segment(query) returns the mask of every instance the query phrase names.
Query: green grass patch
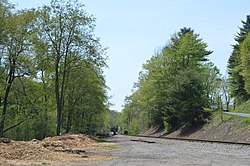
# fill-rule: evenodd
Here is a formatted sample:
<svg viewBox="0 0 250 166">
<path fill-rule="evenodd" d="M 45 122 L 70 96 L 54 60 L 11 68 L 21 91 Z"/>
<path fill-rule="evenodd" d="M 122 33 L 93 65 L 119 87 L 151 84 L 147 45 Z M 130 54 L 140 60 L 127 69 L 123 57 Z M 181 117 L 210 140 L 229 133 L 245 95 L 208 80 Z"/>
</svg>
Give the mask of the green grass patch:
<svg viewBox="0 0 250 166">
<path fill-rule="evenodd" d="M 118 149 L 118 148 L 117 144 L 111 144 L 113 143 L 109 144 L 101 144 L 95 145 L 95 147 L 107 150 L 114 150 Z"/>
<path fill-rule="evenodd" d="M 250 124 L 250 118 L 246 118 L 245 121 L 245 123 Z"/>
<path fill-rule="evenodd" d="M 98 142 L 111 142 L 106 140 L 105 140 L 101 138 L 96 138 L 95 141 Z"/>
<path fill-rule="evenodd" d="M 250 100 L 247 101 L 243 103 L 239 106 L 238 106 L 234 112 L 245 113 L 250 113 Z"/>
<path fill-rule="evenodd" d="M 250 122 L 250 118 L 241 117 L 232 115 L 226 114 L 220 111 L 216 111 L 212 112 L 211 118 L 208 122 L 204 127 L 218 126 L 223 125 L 221 126 L 233 124 L 239 127 L 239 128 L 243 128 L 247 126 L 249 126 Z"/>
<path fill-rule="evenodd" d="M 235 117 L 231 115 L 225 114 L 221 111 L 216 111 L 212 112 L 212 114 L 210 120 L 209 120 L 207 125 L 212 124 L 212 125 L 216 125 L 218 124 L 227 122 L 235 119 L 237 117 Z"/>
<path fill-rule="evenodd" d="M 97 142 L 101 142 L 99 143 L 104 142 L 111 142 L 106 140 L 105 139 L 94 136 L 92 136 L 90 137 L 96 141 Z"/>
</svg>

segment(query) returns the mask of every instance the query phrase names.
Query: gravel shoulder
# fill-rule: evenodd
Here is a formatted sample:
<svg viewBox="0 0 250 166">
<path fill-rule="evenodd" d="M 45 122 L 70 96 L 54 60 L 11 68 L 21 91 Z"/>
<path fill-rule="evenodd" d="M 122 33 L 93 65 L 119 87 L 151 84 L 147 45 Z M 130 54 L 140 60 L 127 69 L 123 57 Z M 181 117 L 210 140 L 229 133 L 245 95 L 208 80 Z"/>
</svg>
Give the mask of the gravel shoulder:
<svg viewBox="0 0 250 166">
<path fill-rule="evenodd" d="M 120 135 L 109 138 L 108 141 L 114 142 L 119 147 L 110 151 L 101 152 L 97 152 L 93 155 L 108 156 L 112 158 L 111 160 L 99 161 L 93 161 L 59 164 L 59 166 L 86 166 L 84 165 L 93 166 L 99 166 L 97 165 L 106 166 L 144 166 L 148 165 L 153 166 L 162 166 L 170 165 L 181 166 L 192 165 L 199 166 L 197 165 L 218 166 L 228 166 L 232 165 L 243 166 L 250 166 L 250 146 L 224 144 L 212 143 L 192 142 L 171 140 L 150 138 L 142 138 L 127 136 L 123 136 Z M 134 141 L 136 140 L 142 140 L 140 141 Z"/>
</svg>

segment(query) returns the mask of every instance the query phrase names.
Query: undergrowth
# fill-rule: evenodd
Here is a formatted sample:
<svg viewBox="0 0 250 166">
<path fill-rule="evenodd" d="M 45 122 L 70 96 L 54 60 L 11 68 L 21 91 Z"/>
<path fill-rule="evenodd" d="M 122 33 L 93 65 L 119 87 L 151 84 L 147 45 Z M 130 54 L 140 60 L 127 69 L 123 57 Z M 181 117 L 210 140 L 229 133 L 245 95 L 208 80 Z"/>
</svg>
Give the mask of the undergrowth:
<svg viewBox="0 0 250 166">
<path fill-rule="evenodd" d="M 239 106 L 238 106 L 234 112 L 245 113 L 250 113 L 250 100 L 247 101 L 243 103 Z"/>
</svg>

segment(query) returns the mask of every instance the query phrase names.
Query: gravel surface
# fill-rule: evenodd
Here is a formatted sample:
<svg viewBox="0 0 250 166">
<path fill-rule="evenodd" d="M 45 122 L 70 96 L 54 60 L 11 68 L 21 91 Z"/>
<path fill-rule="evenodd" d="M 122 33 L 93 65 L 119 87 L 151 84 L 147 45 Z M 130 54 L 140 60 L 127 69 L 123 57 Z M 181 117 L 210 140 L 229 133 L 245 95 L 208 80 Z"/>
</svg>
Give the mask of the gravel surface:
<svg viewBox="0 0 250 166">
<path fill-rule="evenodd" d="M 204 166 L 228 166 L 232 165 L 237 166 L 250 166 L 250 146 L 211 143 L 193 142 L 170 140 L 150 138 L 142 138 L 127 136 L 121 136 L 119 135 L 108 139 L 109 141 L 113 141 L 117 143 L 118 147 L 117 149 L 108 152 L 102 153 L 97 153 L 94 155 L 105 155 L 115 157 L 116 159 L 104 161 L 96 161 L 84 163 L 70 163 L 60 164 L 60 166 L 116 166 L 172 166 L 196 166 L 200 165 Z M 143 141 L 156 142 L 154 143 L 148 143 Z M 141 141 L 130 141 L 133 140 L 140 140 Z"/>
</svg>

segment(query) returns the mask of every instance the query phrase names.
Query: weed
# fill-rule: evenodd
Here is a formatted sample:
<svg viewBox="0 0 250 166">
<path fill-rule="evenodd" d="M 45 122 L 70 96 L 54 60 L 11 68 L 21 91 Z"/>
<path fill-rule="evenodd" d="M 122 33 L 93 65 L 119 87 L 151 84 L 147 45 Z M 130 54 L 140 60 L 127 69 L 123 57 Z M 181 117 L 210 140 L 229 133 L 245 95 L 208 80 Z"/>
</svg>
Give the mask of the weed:
<svg viewBox="0 0 250 166">
<path fill-rule="evenodd" d="M 246 118 L 245 121 L 245 123 L 250 124 L 250 118 Z"/>
<path fill-rule="evenodd" d="M 108 144 L 104 143 L 103 144 L 101 143 L 97 145 L 94 145 L 98 148 L 104 149 L 107 150 L 114 150 L 118 148 L 119 147 L 115 144 L 111 143 L 106 143 Z"/>
</svg>

